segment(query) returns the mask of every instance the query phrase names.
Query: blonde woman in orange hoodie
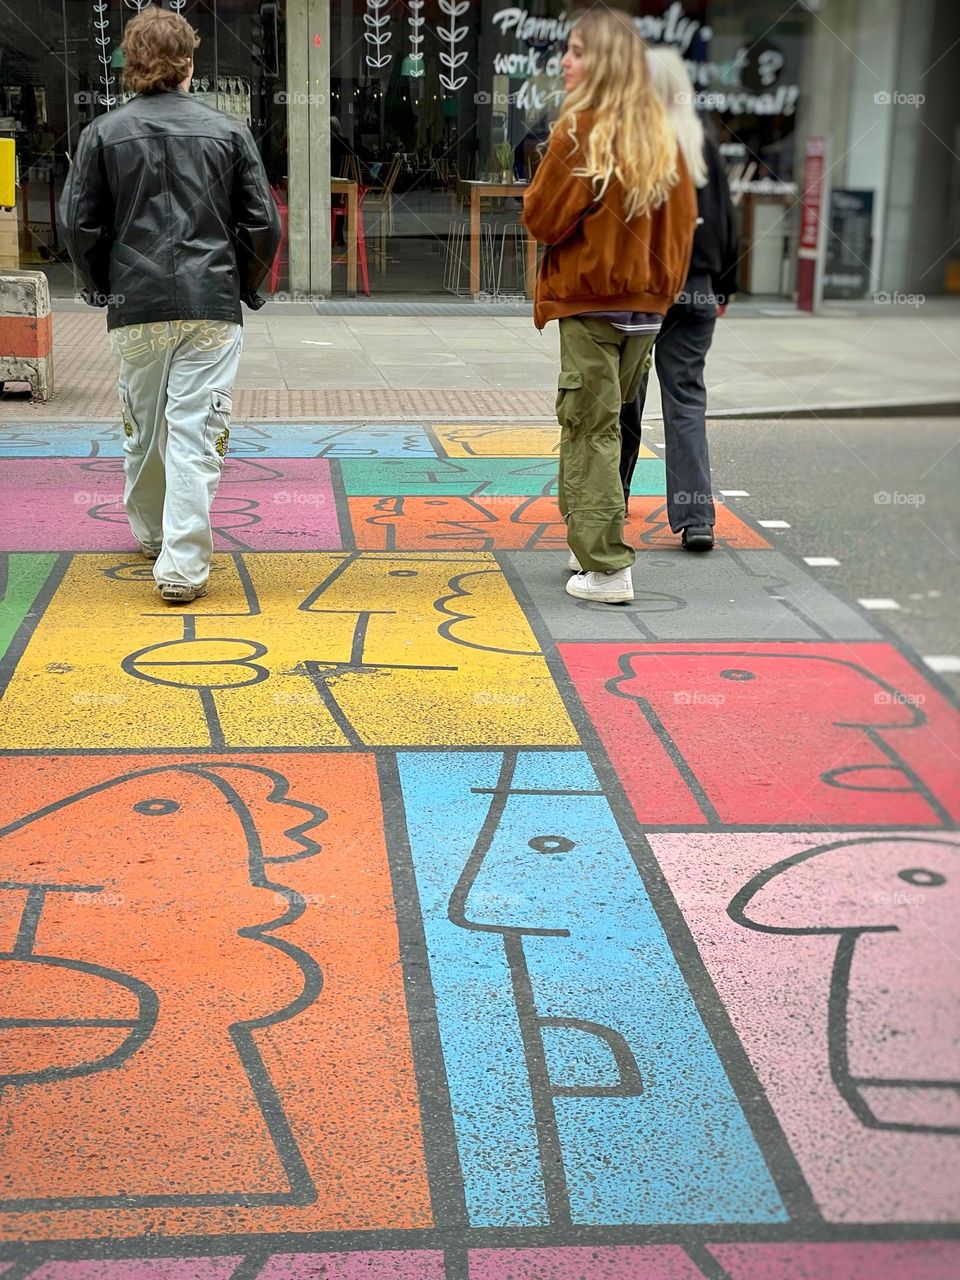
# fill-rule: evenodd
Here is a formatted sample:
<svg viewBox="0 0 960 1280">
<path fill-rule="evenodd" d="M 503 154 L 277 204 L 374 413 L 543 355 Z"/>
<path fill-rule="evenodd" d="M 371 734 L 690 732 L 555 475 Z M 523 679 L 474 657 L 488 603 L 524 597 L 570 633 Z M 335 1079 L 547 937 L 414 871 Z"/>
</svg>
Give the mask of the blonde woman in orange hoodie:
<svg viewBox="0 0 960 1280">
<path fill-rule="evenodd" d="M 635 397 L 663 316 L 685 284 L 697 215 L 696 193 L 662 103 L 650 79 L 642 40 L 627 15 L 600 7 L 586 12 L 571 30 L 563 66 L 567 96 L 542 161 L 524 200 L 524 222 L 530 233 L 547 246 L 538 276 L 534 315 L 538 329 L 554 318 L 560 322 L 561 371 L 558 380 L 557 412 L 560 425 L 559 501 L 571 553 L 567 593 L 578 598 L 620 604 L 634 599 L 631 569 L 636 555 L 624 539 L 624 508 L 620 472 L 620 404 Z"/>
</svg>

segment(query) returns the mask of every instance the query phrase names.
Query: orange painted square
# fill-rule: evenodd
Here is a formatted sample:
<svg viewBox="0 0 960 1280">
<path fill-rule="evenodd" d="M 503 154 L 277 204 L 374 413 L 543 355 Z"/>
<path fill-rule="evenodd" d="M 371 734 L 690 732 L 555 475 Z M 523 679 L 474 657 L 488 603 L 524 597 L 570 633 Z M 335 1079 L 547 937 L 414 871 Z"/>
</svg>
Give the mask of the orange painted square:
<svg viewBox="0 0 960 1280">
<path fill-rule="evenodd" d="M 4 883 L 53 889 L 0 888 L 0 1019 L 24 1019 L 0 1046 L 0 1115 L 0 1235 L 6 1239 L 414 1228 L 432 1226 L 419 1108 L 375 762 L 365 754 L 276 753 L 254 756 L 90 755 L 0 759 L 0 846 Z"/>
<path fill-rule="evenodd" d="M 445 551 L 560 550 L 567 547 L 564 525 L 555 498 L 494 496 L 474 498 L 451 496 L 349 497 L 349 508 L 357 548 L 364 550 L 441 550 Z M 625 537 L 638 549 L 659 549 L 678 546 L 679 538 L 669 529 L 664 498 L 633 496 Z M 718 503 L 715 533 L 718 545 L 736 549 L 769 548 L 769 543 L 725 506 Z"/>
</svg>

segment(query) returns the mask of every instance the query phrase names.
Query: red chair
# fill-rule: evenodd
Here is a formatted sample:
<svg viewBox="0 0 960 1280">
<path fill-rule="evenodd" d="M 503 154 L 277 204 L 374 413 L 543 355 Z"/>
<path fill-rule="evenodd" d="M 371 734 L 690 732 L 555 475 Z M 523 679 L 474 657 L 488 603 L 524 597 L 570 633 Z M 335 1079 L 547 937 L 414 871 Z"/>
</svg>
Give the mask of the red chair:
<svg viewBox="0 0 960 1280">
<path fill-rule="evenodd" d="M 272 294 L 277 292 L 283 267 L 287 265 L 288 225 L 288 206 L 284 201 L 279 189 L 271 186 L 270 191 L 276 205 L 280 221 L 280 238 L 275 256 L 271 268 L 269 289 Z"/>
<path fill-rule="evenodd" d="M 368 298 L 371 294 L 370 288 L 363 213 L 362 207 L 369 188 L 362 186 L 358 186 L 357 205 L 357 244 L 362 290 Z M 331 244 L 335 241 L 338 222 L 342 217 L 345 223 L 347 210 L 345 204 L 331 208 Z M 347 259 L 345 254 L 343 257 L 333 258 L 332 262 L 337 265 L 344 263 Z"/>
</svg>

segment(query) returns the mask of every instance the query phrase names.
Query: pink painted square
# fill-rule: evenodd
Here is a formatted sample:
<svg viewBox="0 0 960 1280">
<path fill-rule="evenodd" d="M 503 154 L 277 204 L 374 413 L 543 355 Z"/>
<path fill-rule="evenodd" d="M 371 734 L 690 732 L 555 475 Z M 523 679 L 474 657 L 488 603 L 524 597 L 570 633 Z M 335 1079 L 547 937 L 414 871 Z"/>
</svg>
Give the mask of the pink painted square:
<svg viewBox="0 0 960 1280">
<path fill-rule="evenodd" d="M 829 1221 L 844 1223 L 945 1223 L 955 1218 L 960 1177 L 960 969 L 956 961 L 956 922 L 960 917 L 960 834 L 921 831 L 868 833 L 721 833 L 649 834 L 648 841 L 691 930 L 699 952 L 820 1212 Z"/>
<path fill-rule="evenodd" d="M 683 1249 L 675 1246 L 627 1246 L 594 1248 L 575 1247 L 471 1250 L 469 1257 L 469 1280 L 642 1280 L 703 1280 L 702 1274 Z"/>
<path fill-rule="evenodd" d="M 124 480 L 122 458 L 76 459 L 5 459 L 0 466 L 0 509 L 5 513 L 0 532 L 0 551 L 99 551 L 130 550 L 136 547 L 123 506 Z M 215 550 L 264 550 L 305 551 L 338 549 L 342 547 L 328 461 L 314 459 L 260 460 L 243 458 L 226 460 L 212 511 Z"/>
<path fill-rule="evenodd" d="M 256 1280 L 445 1280 L 444 1253 L 437 1251 L 393 1251 L 277 1254 L 269 1258 Z"/>
<path fill-rule="evenodd" d="M 960 1274 L 960 1240 L 916 1240 L 899 1242 L 865 1242 L 749 1244 L 710 1245 L 709 1250 L 732 1280 L 955 1280 Z"/>
<path fill-rule="evenodd" d="M 230 1280 L 242 1257 L 210 1257 L 109 1260 L 103 1259 L 49 1261 L 29 1273 L 29 1280 Z"/>
</svg>

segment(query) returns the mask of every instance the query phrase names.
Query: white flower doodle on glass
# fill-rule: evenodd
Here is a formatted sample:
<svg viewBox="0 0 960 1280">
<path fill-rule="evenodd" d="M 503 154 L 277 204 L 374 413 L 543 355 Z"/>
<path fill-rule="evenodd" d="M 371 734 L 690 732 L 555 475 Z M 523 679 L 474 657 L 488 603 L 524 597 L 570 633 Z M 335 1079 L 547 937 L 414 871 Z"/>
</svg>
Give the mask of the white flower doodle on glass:
<svg viewBox="0 0 960 1280">
<path fill-rule="evenodd" d="M 390 0 L 366 0 L 367 11 L 364 15 L 364 23 L 367 28 L 364 33 L 365 40 L 374 47 L 375 53 L 367 52 L 366 57 L 366 64 L 372 68 L 383 68 L 390 63 L 392 56 L 385 48 L 391 38 L 388 13 L 383 12 Z"/>
<path fill-rule="evenodd" d="M 439 53 L 440 62 L 449 70 L 446 74 L 441 73 L 439 77 L 442 87 L 452 92 L 461 88 L 467 81 L 467 76 L 456 76 L 455 71 L 467 60 L 468 54 L 467 50 L 457 51 L 457 45 L 468 35 L 469 29 L 468 25 L 456 26 L 456 19 L 467 13 L 470 7 L 470 0 L 439 0 L 441 11 L 449 17 L 449 25 L 436 27 L 438 38 L 449 47 L 449 51 L 444 50 Z"/>
<path fill-rule="evenodd" d="M 110 72 L 110 57 L 107 51 L 110 43 L 108 8 L 107 3 L 100 2 L 93 5 L 94 15 L 95 41 L 99 48 L 99 60 L 102 66 L 100 80 L 103 86 L 103 92 L 98 92 L 97 100 L 109 110 L 119 101 L 113 92 L 114 77 Z"/>
<path fill-rule="evenodd" d="M 414 78 L 424 76 L 423 55 L 421 47 L 423 42 L 423 28 L 425 20 L 422 14 L 425 0 L 410 0 L 409 6 L 411 11 L 408 21 L 410 29 L 410 52 L 409 57 L 412 64 L 408 74 Z"/>
</svg>

